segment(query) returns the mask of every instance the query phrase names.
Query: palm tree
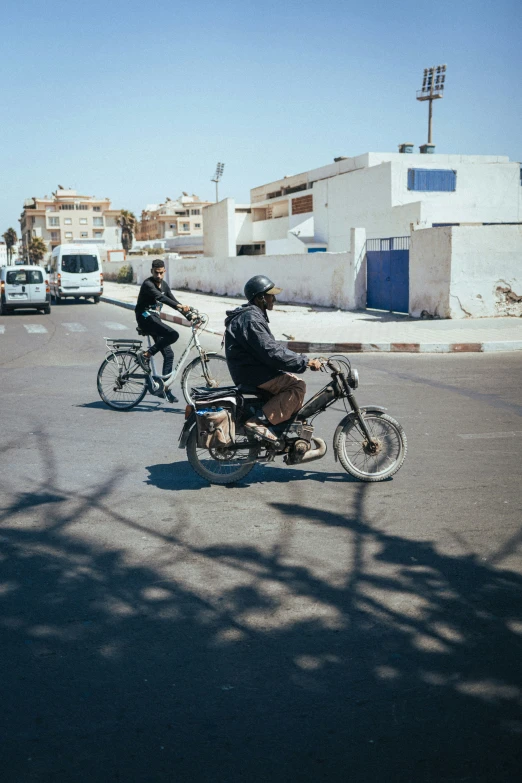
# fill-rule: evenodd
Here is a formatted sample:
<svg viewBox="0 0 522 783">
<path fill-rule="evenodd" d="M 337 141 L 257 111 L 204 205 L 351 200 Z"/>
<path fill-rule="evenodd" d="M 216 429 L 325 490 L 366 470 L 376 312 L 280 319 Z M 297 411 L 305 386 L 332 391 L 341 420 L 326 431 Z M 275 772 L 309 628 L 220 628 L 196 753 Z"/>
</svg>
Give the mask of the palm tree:
<svg viewBox="0 0 522 783">
<path fill-rule="evenodd" d="M 18 240 L 16 232 L 13 228 L 8 228 L 6 232 L 3 235 L 6 244 L 8 264 L 10 264 L 12 259 L 13 252 L 13 248 L 16 244 Z"/>
<path fill-rule="evenodd" d="M 116 221 L 121 228 L 121 243 L 126 253 L 128 253 L 132 247 L 134 234 L 137 222 L 135 215 L 129 210 L 122 209 Z"/>
<path fill-rule="evenodd" d="M 32 264 L 39 265 L 39 263 L 44 257 L 48 251 L 47 244 L 41 237 L 37 237 L 37 236 L 32 238 L 29 244 L 29 259 Z"/>
</svg>

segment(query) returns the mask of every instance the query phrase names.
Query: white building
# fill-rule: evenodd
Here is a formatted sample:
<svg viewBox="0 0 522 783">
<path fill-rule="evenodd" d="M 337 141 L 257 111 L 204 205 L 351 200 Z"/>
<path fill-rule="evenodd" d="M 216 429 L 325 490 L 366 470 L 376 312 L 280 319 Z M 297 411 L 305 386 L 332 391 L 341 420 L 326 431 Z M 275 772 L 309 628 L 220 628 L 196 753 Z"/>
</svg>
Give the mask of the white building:
<svg viewBox="0 0 522 783">
<path fill-rule="evenodd" d="M 290 254 L 322 251 L 341 252 L 350 250 L 350 232 L 352 228 L 364 228 L 368 238 L 384 238 L 410 235 L 412 229 L 442 226 L 522 224 L 521 166 L 504 156 L 489 156 L 370 152 L 353 158 L 336 158 L 332 164 L 293 176 L 288 176 L 251 190 L 251 205 L 236 206 L 231 198 L 204 209 L 205 223 L 204 249 L 207 256 L 230 256 L 248 254 Z"/>
<path fill-rule="evenodd" d="M 202 246 L 203 228 L 203 209 L 212 202 L 202 201 L 196 194 L 190 195 L 184 192 L 179 198 L 174 200 L 167 198 L 163 204 L 149 204 L 142 210 L 141 217 L 136 230 L 136 239 L 140 241 L 172 239 L 179 237 L 184 238 L 196 236 L 202 238 L 200 243 Z"/>
<path fill-rule="evenodd" d="M 111 209 L 110 199 L 103 199 L 78 194 L 76 190 L 59 187 L 51 196 L 35 197 L 25 200 L 20 220 L 23 245 L 27 247 L 32 237 L 41 237 L 47 244 L 49 251 L 60 244 L 76 243 L 95 244 L 103 248 L 114 248 L 121 247 L 121 235 L 117 220 L 121 210 Z"/>
</svg>

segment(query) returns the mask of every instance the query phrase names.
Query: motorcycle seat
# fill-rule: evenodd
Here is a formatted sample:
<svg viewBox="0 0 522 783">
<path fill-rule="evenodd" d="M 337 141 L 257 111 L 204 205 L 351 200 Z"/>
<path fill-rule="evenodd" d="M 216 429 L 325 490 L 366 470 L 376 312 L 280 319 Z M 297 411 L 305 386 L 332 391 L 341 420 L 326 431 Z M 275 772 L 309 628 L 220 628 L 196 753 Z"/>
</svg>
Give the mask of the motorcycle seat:
<svg viewBox="0 0 522 783">
<path fill-rule="evenodd" d="M 239 384 L 238 389 L 239 393 L 244 396 L 246 395 L 250 396 L 254 396 L 262 400 L 266 401 L 273 396 L 270 392 L 266 391 L 254 386 L 250 386 L 245 384 Z"/>
</svg>

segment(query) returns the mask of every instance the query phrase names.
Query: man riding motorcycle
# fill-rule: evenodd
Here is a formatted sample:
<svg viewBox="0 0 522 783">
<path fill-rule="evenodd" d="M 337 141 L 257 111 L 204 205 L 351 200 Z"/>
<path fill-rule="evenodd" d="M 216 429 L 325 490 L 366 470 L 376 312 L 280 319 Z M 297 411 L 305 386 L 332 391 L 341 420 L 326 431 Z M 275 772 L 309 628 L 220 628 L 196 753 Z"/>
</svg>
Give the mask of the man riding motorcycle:
<svg viewBox="0 0 522 783">
<path fill-rule="evenodd" d="M 247 282 L 244 289 L 247 304 L 227 312 L 225 323 L 225 353 L 230 373 L 237 386 L 256 387 L 272 394 L 260 412 L 245 423 L 245 427 L 266 440 L 275 441 L 277 436 L 269 425 L 276 425 L 289 419 L 302 407 L 306 390 L 305 382 L 293 373 L 304 373 L 307 368 L 317 371 L 321 368 L 321 362 L 289 350 L 281 343 L 276 341 L 270 330 L 267 312 L 273 309 L 277 294 L 282 293 L 269 278 L 263 275 L 256 275 Z"/>
</svg>

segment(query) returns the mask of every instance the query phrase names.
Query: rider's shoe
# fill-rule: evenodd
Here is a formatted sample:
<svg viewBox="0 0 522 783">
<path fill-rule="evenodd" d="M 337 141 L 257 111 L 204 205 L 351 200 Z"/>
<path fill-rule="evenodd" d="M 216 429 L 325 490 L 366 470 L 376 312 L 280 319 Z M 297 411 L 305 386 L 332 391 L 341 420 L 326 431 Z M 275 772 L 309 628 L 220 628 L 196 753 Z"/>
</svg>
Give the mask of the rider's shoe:
<svg viewBox="0 0 522 783">
<path fill-rule="evenodd" d="M 144 356 L 144 352 L 145 351 L 141 350 L 136 353 L 136 360 L 140 367 L 146 372 L 150 372 L 150 358 Z"/>
<path fill-rule="evenodd" d="M 276 434 L 272 430 L 270 427 L 266 426 L 258 420 L 252 419 L 244 423 L 244 427 L 250 432 L 262 439 L 271 442 L 277 442 L 278 439 Z"/>
<path fill-rule="evenodd" d="M 169 390 L 171 389 L 165 389 L 165 397 L 169 403 L 175 403 L 179 402 L 178 398 Z"/>
</svg>

